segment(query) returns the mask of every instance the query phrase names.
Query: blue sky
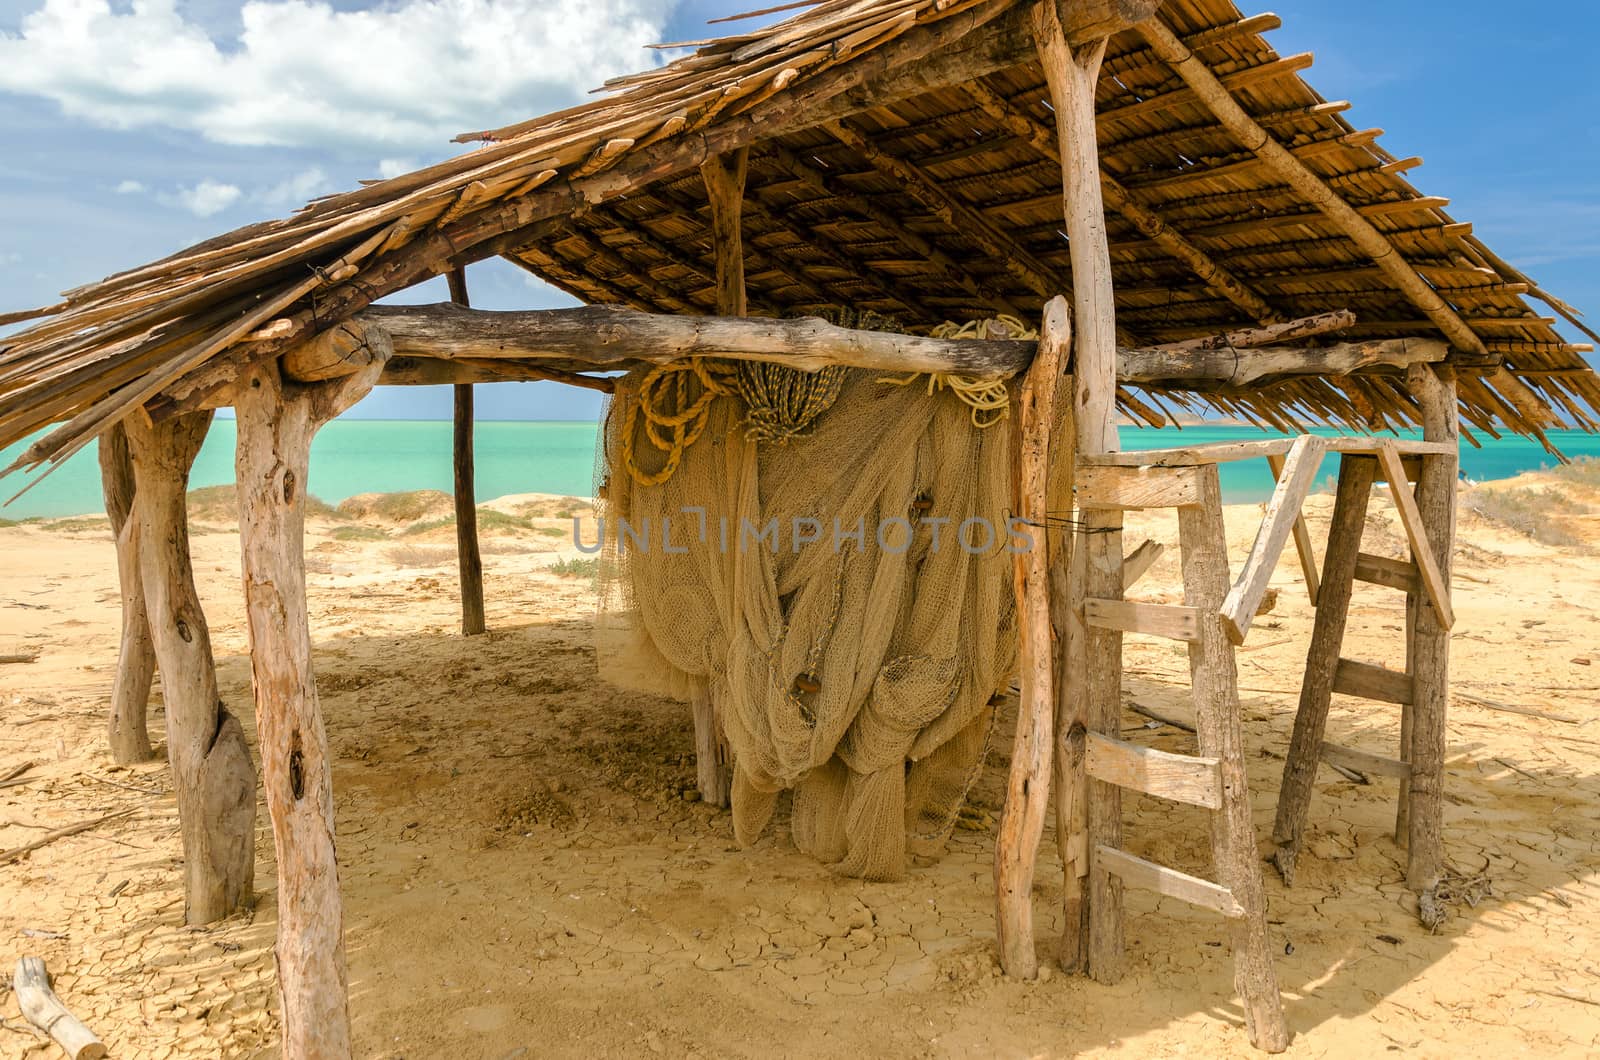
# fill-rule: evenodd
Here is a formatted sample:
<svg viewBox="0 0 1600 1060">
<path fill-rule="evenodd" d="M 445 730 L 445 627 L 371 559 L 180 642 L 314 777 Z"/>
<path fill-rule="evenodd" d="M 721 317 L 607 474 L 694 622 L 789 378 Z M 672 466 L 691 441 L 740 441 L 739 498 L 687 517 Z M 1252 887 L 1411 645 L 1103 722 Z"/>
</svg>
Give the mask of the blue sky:
<svg viewBox="0 0 1600 1060">
<path fill-rule="evenodd" d="M 58 291 L 149 260 L 232 227 L 288 212 L 307 199 L 447 156 L 453 133 L 507 123 L 568 105 L 608 77 L 655 61 L 641 44 L 709 35 L 706 19 L 760 5 L 754 0 L 397 0 L 386 3 L 204 0 L 0 0 L 0 311 L 50 302 Z M 1552 292 L 1600 317 L 1600 107 L 1584 44 L 1600 27 L 1600 16 L 1585 3 L 1546 3 L 1535 18 L 1507 19 L 1504 4 L 1284 1 L 1274 6 L 1285 25 L 1270 38 L 1282 54 L 1314 50 L 1318 62 L 1305 76 L 1327 97 L 1355 102 L 1347 116 L 1359 128 L 1382 126 L 1389 151 L 1426 158 L 1410 178 L 1424 193 L 1452 197 L 1451 213 Z M 588 392 L 538 382 L 478 388 L 481 418 L 575 419 L 595 416 L 598 399 Z M 469 277 L 475 306 L 529 308 L 572 304 L 570 299 L 506 264 L 474 265 Z M 350 414 L 377 417 L 448 417 L 447 389 L 384 387 Z M 407 293 L 407 301 L 444 300 L 438 281 Z"/>
</svg>

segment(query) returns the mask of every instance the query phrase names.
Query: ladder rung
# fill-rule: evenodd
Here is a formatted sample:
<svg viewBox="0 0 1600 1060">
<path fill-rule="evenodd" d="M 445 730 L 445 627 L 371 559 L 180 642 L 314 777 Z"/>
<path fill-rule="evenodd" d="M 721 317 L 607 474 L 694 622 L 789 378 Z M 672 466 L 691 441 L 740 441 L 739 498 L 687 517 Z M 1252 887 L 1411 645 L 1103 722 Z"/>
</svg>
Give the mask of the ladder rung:
<svg viewBox="0 0 1600 1060">
<path fill-rule="evenodd" d="M 1404 779 L 1410 777 L 1411 767 L 1404 761 L 1324 741 L 1321 746 L 1321 759 L 1325 762 L 1361 773 L 1376 774 Z"/>
<path fill-rule="evenodd" d="M 1409 561 L 1393 559 L 1362 552 L 1358 554 L 1354 577 L 1358 580 L 1407 592 L 1415 591 L 1419 584 L 1420 572 L 1415 564 Z"/>
<path fill-rule="evenodd" d="M 1093 598 L 1084 600 L 1085 621 L 1088 625 L 1131 633 L 1147 634 L 1190 642 L 1199 640 L 1199 612 L 1197 608 L 1180 605 L 1168 605 Z"/>
<path fill-rule="evenodd" d="M 1395 671 L 1381 666 L 1340 658 L 1336 665 L 1332 686 L 1334 692 L 1403 705 L 1411 703 L 1413 698 L 1413 678 L 1407 673 Z"/>
<path fill-rule="evenodd" d="M 1086 743 L 1086 770 L 1090 776 L 1110 784 L 1166 799 L 1215 810 L 1221 807 L 1220 764 L 1217 758 L 1182 755 L 1139 746 L 1090 731 Z"/>
<path fill-rule="evenodd" d="M 1201 467 L 1132 467 L 1079 465 L 1076 474 L 1077 501 L 1080 508 L 1122 510 L 1153 508 L 1174 508 L 1200 505 L 1201 492 Z"/>
<path fill-rule="evenodd" d="M 1120 878 L 1128 885 L 1152 891 L 1221 913 L 1224 917 L 1239 918 L 1244 916 L 1244 911 L 1226 887 L 1134 856 L 1102 844 L 1095 848 L 1095 861 L 1099 868 Z"/>
</svg>

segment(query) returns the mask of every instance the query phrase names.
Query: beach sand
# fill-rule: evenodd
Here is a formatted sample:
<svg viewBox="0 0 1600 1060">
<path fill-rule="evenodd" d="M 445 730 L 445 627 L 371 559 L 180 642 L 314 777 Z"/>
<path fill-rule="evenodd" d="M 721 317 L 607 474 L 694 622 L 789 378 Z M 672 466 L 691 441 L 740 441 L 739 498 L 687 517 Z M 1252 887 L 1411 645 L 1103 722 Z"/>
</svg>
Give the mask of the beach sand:
<svg viewBox="0 0 1600 1060">
<path fill-rule="evenodd" d="M 595 675 L 590 578 L 548 568 L 573 557 L 565 498 L 502 498 L 483 519 L 489 635 L 459 638 L 453 539 L 446 497 L 378 497 L 311 520 L 306 541 L 317 674 L 335 765 L 338 840 L 356 1051 L 358 1057 L 887 1056 L 1247 1055 L 1223 923 L 1173 900 L 1127 891 L 1129 975 L 1113 987 L 1058 973 L 1028 984 L 999 977 L 993 950 L 992 852 L 1013 719 L 1004 717 L 971 813 L 944 857 L 891 884 L 839 879 L 793 848 L 780 829 L 746 851 L 734 845 L 728 815 L 693 801 L 692 733 L 687 706 L 606 688 Z M 1447 764 L 1446 849 L 1465 896 L 1435 933 L 1419 926 L 1393 831 L 1395 782 L 1320 774 L 1295 888 L 1264 872 L 1293 1056 L 1592 1054 L 1600 1047 L 1600 578 L 1600 490 L 1563 482 L 1573 500 L 1558 517 L 1577 545 L 1550 546 L 1464 511 L 1457 557 L 1454 679 Z M 265 807 L 259 811 L 255 910 L 203 931 L 183 928 L 177 813 L 164 762 L 123 769 L 110 764 L 102 731 L 117 649 L 117 583 L 105 520 L 82 518 L 0 528 L 0 652 L 38 658 L 0 666 L 0 774 L 29 761 L 28 782 L 0 789 L 0 850 L 24 844 L 48 829 L 125 809 L 131 814 L 0 865 L 0 970 L 27 954 L 45 957 L 61 998 L 123 1058 L 276 1056 L 275 867 Z M 1291 548 L 1277 570 L 1278 601 L 1238 656 L 1257 833 L 1266 849 L 1312 616 Z M 193 552 L 227 703 L 254 732 L 234 518 L 224 489 L 196 499 Z M 1129 848 L 1195 873 L 1208 871 L 1204 813 L 1127 794 L 1124 803 Z M 1191 711 L 1183 646 L 1129 637 L 1125 700 L 1176 715 Z M 1403 666 L 1404 598 L 1386 589 L 1358 585 L 1345 656 Z M 1399 708 L 1336 696 L 1328 738 L 1367 751 L 1395 753 Z M 1059 931 L 1060 865 L 1047 829 L 1035 894 L 1041 953 L 1052 953 Z M 28 1030 L 0 986 L 0 1056 L 60 1055 Z M 1170 751 L 1192 750 L 1192 736 L 1126 711 L 1128 738 Z M 1388 504 L 1375 500 L 1366 550 L 1400 557 L 1405 540 Z M 1150 600 L 1178 599 L 1177 551 L 1171 548 L 1133 595 Z M 1237 565 L 1259 524 L 1260 505 L 1229 509 L 1229 539 Z M 1168 520 L 1131 518 L 1128 544 L 1177 536 Z M 1313 536 L 1323 542 L 1332 498 L 1322 493 L 1308 505 Z M 150 725 L 160 751 L 164 716 L 156 704 Z"/>
</svg>

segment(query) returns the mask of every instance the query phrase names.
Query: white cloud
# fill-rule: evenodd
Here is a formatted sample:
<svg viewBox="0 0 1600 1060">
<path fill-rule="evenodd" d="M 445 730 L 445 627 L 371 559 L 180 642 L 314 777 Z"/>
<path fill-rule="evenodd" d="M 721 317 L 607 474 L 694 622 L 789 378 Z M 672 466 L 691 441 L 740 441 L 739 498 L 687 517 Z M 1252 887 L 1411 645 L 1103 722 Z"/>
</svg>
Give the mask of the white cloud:
<svg viewBox="0 0 1600 1060">
<path fill-rule="evenodd" d="M 398 0 L 369 10 L 341 11 L 312 0 L 251 0 L 241 8 L 242 33 L 226 48 L 180 11 L 177 0 L 140 0 L 114 9 L 107 0 L 44 0 L 44 6 L 23 18 L 19 34 L 0 33 L 0 90 L 51 98 L 69 115 L 115 129 L 163 124 L 227 144 L 435 150 L 455 132 L 518 121 L 564 106 L 612 74 L 635 69 L 650 61 L 639 46 L 659 38 L 674 0 Z"/>
<path fill-rule="evenodd" d="M 257 192 L 253 197 L 266 204 L 275 206 L 298 205 L 334 190 L 334 185 L 321 167 L 314 166 L 262 191 Z"/>
<path fill-rule="evenodd" d="M 179 206 L 202 218 L 211 216 L 229 207 L 239 200 L 243 193 L 236 185 L 205 179 L 192 187 L 180 187 L 172 196 L 162 196 L 162 201 Z"/>
<path fill-rule="evenodd" d="M 378 172 L 381 178 L 390 179 L 414 171 L 420 167 L 416 160 L 409 158 L 383 158 L 378 163 Z"/>
<path fill-rule="evenodd" d="M 129 179 L 125 179 L 115 186 L 114 191 L 118 195 L 140 194 L 146 191 L 146 186 L 137 180 Z"/>
</svg>

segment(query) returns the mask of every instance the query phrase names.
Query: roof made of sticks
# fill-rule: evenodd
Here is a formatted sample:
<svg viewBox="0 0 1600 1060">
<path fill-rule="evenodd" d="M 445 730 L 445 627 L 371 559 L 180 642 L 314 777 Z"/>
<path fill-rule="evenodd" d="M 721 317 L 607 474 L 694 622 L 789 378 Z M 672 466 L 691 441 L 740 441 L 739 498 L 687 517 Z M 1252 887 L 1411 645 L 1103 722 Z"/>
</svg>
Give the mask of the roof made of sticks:
<svg viewBox="0 0 1600 1060">
<path fill-rule="evenodd" d="M 246 227 L 66 294 L 62 303 L 0 319 L 38 321 L 0 345 L 0 446 L 59 422 L 17 461 L 23 467 L 61 460 L 136 407 L 178 404 L 391 294 L 465 263 L 500 255 L 584 300 L 673 313 L 712 313 L 716 294 L 707 197 L 697 166 L 709 156 L 748 146 L 744 233 L 750 312 L 793 315 L 841 305 L 894 317 L 909 331 L 1003 313 L 1035 318 L 1046 298 L 1071 288 L 1054 122 L 1025 4 L 1019 0 L 827 0 L 765 29 L 701 43 L 679 60 L 607 84 L 608 95 L 553 115 L 459 138 L 482 146 L 428 168 L 315 201 L 291 217 Z M 1097 86 L 1098 136 L 1120 331 L 1125 342 L 1157 344 L 1344 308 L 1358 319 L 1340 338 L 1447 337 L 1460 357 L 1463 425 L 1493 434 L 1498 426 L 1536 436 L 1558 421 L 1593 430 L 1600 386 L 1581 353 L 1524 299 L 1530 294 L 1586 334 L 1575 313 L 1494 253 L 1403 176 L 1421 160 L 1394 157 L 1301 79 L 1310 55 L 1280 56 L 1261 34 L 1279 25 L 1273 14 L 1244 18 L 1230 0 L 1169 0 L 1158 13 L 1169 48 L 1136 29 L 1111 38 Z M 1399 376 L 1379 372 L 1186 390 L 1145 387 L 1153 403 L 1195 401 L 1281 429 L 1321 422 L 1367 430 L 1415 425 L 1419 415 Z M 1279 145 L 1383 241 L 1377 248 L 1263 154 Z M 1196 75 L 1222 87 L 1269 140 L 1249 146 L 1196 86 Z M 1397 261 L 1423 278 L 1434 305 L 1394 280 Z M 1138 7 L 1134 0 L 1084 0 L 1083 11 Z M 1137 413 L 1153 409 L 1125 391 Z"/>
</svg>

